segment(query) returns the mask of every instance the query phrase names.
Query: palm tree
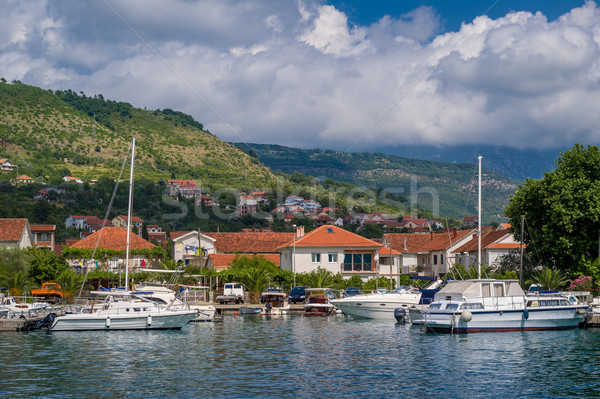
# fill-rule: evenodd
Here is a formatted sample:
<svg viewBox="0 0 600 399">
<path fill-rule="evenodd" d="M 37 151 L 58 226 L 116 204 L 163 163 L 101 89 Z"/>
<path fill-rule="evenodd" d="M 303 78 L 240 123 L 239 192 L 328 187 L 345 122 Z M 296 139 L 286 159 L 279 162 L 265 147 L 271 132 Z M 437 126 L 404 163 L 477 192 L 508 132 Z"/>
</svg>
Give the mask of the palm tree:
<svg viewBox="0 0 600 399">
<path fill-rule="evenodd" d="M 248 268 L 241 270 L 241 271 L 238 277 L 241 284 L 249 291 L 250 295 L 250 303 L 258 303 L 262 291 L 266 288 L 271 280 L 271 273 L 264 268 L 254 267 L 256 268 Z"/>
<path fill-rule="evenodd" d="M 70 269 L 68 269 L 61 273 L 58 279 L 58 282 L 61 286 L 64 295 L 63 299 L 67 302 L 71 302 L 73 300 L 75 293 L 80 290 L 84 279 L 83 275 L 77 273 Z"/>
<path fill-rule="evenodd" d="M 550 268 L 544 268 L 535 272 L 531 275 L 531 279 L 528 281 L 528 284 L 534 283 L 540 285 L 542 289 L 547 290 L 557 290 L 564 287 L 569 280 L 565 274 L 558 269 Z"/>
<path fill-rule="evenodd" d="M 312 271 L 306 276 L 305 281 L 308 287 L 315 288 L 326 288 L 333 283 L 333 274 L 329 271 L 318 266 L 317 270 Z"/>
</svg>

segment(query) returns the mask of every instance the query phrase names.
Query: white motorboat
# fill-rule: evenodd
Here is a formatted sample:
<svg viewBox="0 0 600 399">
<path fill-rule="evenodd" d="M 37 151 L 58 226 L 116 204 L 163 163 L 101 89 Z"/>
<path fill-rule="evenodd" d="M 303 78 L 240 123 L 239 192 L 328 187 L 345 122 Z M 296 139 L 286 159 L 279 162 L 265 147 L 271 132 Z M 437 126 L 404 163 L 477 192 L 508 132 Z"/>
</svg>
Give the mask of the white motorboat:
<svg viewBox="0 0 600 399">
<path fill-rule="evenodd" d="M 261 310 L 261 315 L 280 315 L 287 314 L 291 308 L 291 306 L 288 301 L 285 293 L 281 292 L 265 292 L 261 295 L 265 298 L 265 303 Z"/>
<path fill-rule="evenodd" d="M 463 281 L 451 281 L 435 295 L 434 302 L 421 312 L 422 324 L 428 332 L 462 333 L 562 329 L 576 328 L 583 320 L 588 310 L 588 304 L 571 303 L 565 296 L 549 294 L 526 295 L 516 280 L 475 279 Z"/>
<path fill-rule="evenodd" d="M 216 308 L 212 305 L 205 305 L 191 304 L 184 300 L 188 289 L 184 289 L 180 292 L 183 298 L 179 297 L 174 291 L 166 287 L 158 285 L 142 284 L 137 284 L 132 294 L 142 297 L 163 306 L 169 306 L 173 309 L 190 309 L 196 311 L 197 316 L 192 320 L 198 322 L 205 321 L 210 322 L 215 320 Z"/>
<path fill-rule="evenodd" d="M 332 300 L 331 303 L 339 309 L 345 314 L 354 318 L 363 318 L 393 320 L 395 319 L 394 312 L 396 308 L 404 308 L 407 312 L 409 308 L 422 309 L 429 305 L 423 303 L 423 292 L 419 288 L 407 286 L 401 286 L 389 292 L 383 293 L 376 291 L 374 293 L 357 295 L 350 297 Z M 441 280 L 435 280 L 424 290 L 429 291 L 438 289 L 442 282 Z"/>
<path fill-rule="evenodd" d="M 23 314 L 25 315 L 36 311 L 45 309 L 49 307 L 49 303 L 45 302 L 19 303 L 11 296 L 6 296 L 0 292 L 0 309 L 5 310 L 11 315 L 19 315 Z"/>
</svg>

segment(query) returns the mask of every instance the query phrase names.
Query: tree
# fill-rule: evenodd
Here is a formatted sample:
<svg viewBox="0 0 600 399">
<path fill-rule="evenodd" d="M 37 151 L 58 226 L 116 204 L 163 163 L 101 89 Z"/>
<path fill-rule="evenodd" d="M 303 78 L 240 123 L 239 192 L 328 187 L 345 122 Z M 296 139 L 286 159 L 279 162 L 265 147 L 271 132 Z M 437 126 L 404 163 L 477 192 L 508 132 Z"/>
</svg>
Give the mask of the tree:
<svg viewBox="0 0 600 399">
<path fill-rule="evenodd" d="M 596 146 L 586 146 L 577 144 L 572 148 L 566 151 L 556 160 L 556 169 L 548 173 L 540 180 L 529 179 L 515 191 L 505 211 L 515 229 L 517 238 L 520 238 L 521 215 L 525 216 L 525 232 L 523 240 L 527 245 L 526 251 L 533 256 L 539 256 L 540 261 L 552 265 L 560 270 L 583 274 L 590 274 L 587 269 L 594 259 L 598 257 L 598 245 L 600 214 L 600 149 Z"/>
<path fill-rule="evenodd" d="M 31 257 L 29 272 L 29 275 L 35 283 L 39 285 L 43 282 L 56 280 L 61 273 L 67 269 L 67 264 L 63 261 L 52 251 L 47 248 L 31 248 L 26 251 Z"/>
<path fill-rule="evenodd" d="M 9 293 L 16 296 L 20 295 L 31 287 L 31 281 L 29 277 L 29 265 L 30 257 L 25 250 L 14 248 L 0 248 L 0 287 L 5 287 L 9 289 Z"/>
<path fill-rule="evenodd" d="M 529 282 L 528 280 L 528 284 L 534 283 L 540 285 L 543 290 L 556 290 L 564 288 L 569 281 L 565 274 L 559 270 L 551 268 L 543 268 L 533 273 Z"/>
</svg>

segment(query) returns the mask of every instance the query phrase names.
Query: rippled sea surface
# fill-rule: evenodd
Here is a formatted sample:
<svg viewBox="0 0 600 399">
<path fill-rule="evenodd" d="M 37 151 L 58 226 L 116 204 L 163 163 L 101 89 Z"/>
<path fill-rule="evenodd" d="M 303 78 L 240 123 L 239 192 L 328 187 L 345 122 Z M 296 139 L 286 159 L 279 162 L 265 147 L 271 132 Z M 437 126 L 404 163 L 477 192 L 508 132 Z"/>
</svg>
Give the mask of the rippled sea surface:
<svg viewBox="0 0 600 399">
<path fill-rule="evenodd" d="M 417 327 L 378 321 L 357 321 L 340 317 L 310 318 L 295 315 L 276 318 L 227 316 L 213 323 L 190 324 L 180 331 L 146 331 L 1 333 L 0 360 L 0 395 L 4 397 L 73 398 L 129 398 L 276 397 L 360 397 L 511 398 L 600 397 L 600 329 L 513 333 L 486 333 L 463 335 L 426 334 Z"/>
</svg>

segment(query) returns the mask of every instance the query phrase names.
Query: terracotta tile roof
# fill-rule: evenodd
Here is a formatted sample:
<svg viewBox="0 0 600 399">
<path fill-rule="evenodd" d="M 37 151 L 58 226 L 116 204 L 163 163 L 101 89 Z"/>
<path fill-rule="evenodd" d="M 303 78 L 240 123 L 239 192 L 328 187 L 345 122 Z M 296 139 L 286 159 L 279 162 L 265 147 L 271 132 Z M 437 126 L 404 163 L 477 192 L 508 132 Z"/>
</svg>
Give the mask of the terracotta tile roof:
<svg viewBox="0 0 600 399">
<path fill-rule="evenodd" d="M 105 249 L 122 250 L 126 250 L 127 231 L 125 228 L 109 226 L 111 227 L 106 227 L 77 242 L 70 247 L 73 248 L 78 248 L 93 249 L 97 247 Z M 130 233 L 130 250 L 141 249 L 150 249 L 154 247 L 153 244 L 133 233 Z"/>
<path fill-rule="evenodd" d="M 16 176 L 15 180 L 34 180 L 34 179 L 26 175 L 21 175 L 17 177 Z"/>
<path fill-rule="evenodd" d="M 487 248 L 492 249 L 520 249 L 520 243 L 493 243 L 489 245 L 488 244 Z M 523 244 L 523 247 L 526 248 L 526 244 Z"/>
<path fill-rule="evenodd" d="M 389 234 L 384 234 L 385 240 L 389 243 L 391 238 L 391 241 L 393 250 L 399 251 L 400 253 L 413 252 L 420 252 L 423 247 L 428 244 L 434 239 L 442 234 L 424 234 L 402 233 L 391 233 Z M 406 238 L 406 248 L 403 246 Z"/>
<path fill-rule="evenodd" d="M 377 248 L 381 246 L 381 244 L 336 226 L 324 225 L 308 233 L 294 242 L 297 247 L 339 247 L 350 248 L 363 247 L 370 248 L 374 247 Z M 280 247 L 281 248 L 291 246 L 293 245 L 293 239 Z"/>
<path fill-rule="evenodd" d="M 3 159 L 0 159 L 0 164 L 5 162 L 9 160 L 6 158 Z"/>
<path fill-rule="evenodd" d="M 70 247 L 81 240 L 77 239 L 66 239 L 65 241 L 65 245 L 66 247 Z"/>
<path fill-rule="evenodd" d="M 241 253 L 239 254 L 209 254 L 209 258 L 211 259 L 212 265 L 215 268 L 222 268 L 228 266 L 230 266 L 232 262 L 237 255 L 244 256 L 252 257 L 257 256 L 264 256 L 268 260 L 272 261 L 278 266 L 280 266 L 280 254 L 259 254 Z"/>
<path fill-rule="evenodd" d="M 30 225 L 30 230 L 33 232 L 51 232 L 56 231 L 56 225 Z"/>
<path fill-rule="evenodd" d="M 277 252 L 277 248 L 293 240 L 294 233 L 274 232 L 239 232 L 235 233 L 204 233 L 208 236 L 212 237 L 216 240 L 215 244 L 215 248 L 218 253 L 273 253 Z"/>
<path fill-rule="evenodd" d="M 174 240 L 182 236 L 191 232 L 192 231 L 175 231 L 169 233 L 169 236 L 171 240 Z"/>
<path fill-rule="evenodd" d="M 450 234 L 446 233 L 441 233 L 422 248 L 421 248 L 419 252 L 432 251 L 437 251 L 444 250 L 451 246 L 452 243 L 454 243 L 469 234 L 472 234 L 474 230 L 455 230 L 450 232 Z"/>
<path fill-rule="evenodd" d="M 482 232 L 481 243 L 482 241 L 482 248 L 486 248 L 490 245 L 508 235 L 511 235 L 505 230 L 494 230 Z M 455 250 L 455 252 L 465 252 L 474 251 L 478 250 L 478 238 L 476 232 L 475 232 L 472 239 L 465 244 Z"/>
<path fill-rule="evenodd" d="M 389 247 L 381 246 L 379 249 L 379 254 L 380 258 L 381 256 L 385 257 L 385 256 L 389 257 L 390 251 Z M 391 250 L 392 255 L 401 255 L 401 252 L 397 251 L 392 248 L 392 252 Z"/>
<path fill-rule="evenodd" d="M 0 219 L 0 241 L 11 242 L 16 242 L 20 240 L 24 230 L 29 220 L 25 218 L 10 218 L 8 219 Z"/>
<path fill-rule="evenodd" d="M 136 216 L 132 216 L 131 219 L 132 222 L 141 223 L 143 223 L 143 220 L 140 218 Z M 126 215 L 119 215 L 118 218 L 120 218 L 126 222 L 128 221 L 128 216 Z"/>
</svg>

